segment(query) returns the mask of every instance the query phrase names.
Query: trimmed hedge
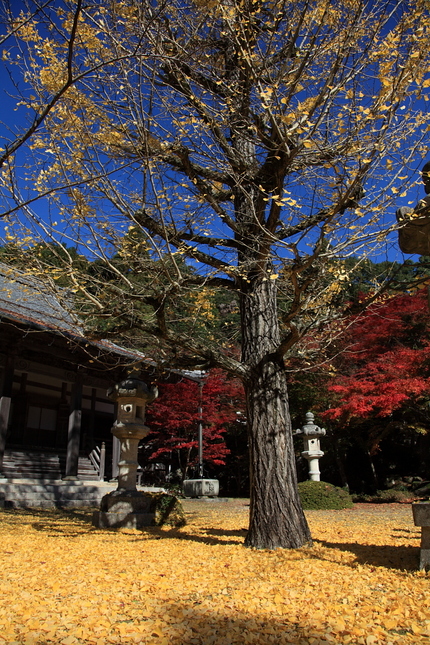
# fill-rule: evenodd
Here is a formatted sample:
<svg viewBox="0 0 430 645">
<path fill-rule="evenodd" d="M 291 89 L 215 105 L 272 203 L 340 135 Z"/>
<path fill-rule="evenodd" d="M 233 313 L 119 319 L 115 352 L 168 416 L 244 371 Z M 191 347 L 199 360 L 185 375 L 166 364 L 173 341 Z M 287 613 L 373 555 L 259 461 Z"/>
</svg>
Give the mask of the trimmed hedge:
<svg viewBox="0 0 430 645">
<path fill-rule="evenodd" d="M 339 510 L 353 507 L 353 500 L 347 491 L 328 483 L 312 481 L 308 481 L 300 482 L 298 486 L 303 508 L 306 510 Z"/>
</svg>

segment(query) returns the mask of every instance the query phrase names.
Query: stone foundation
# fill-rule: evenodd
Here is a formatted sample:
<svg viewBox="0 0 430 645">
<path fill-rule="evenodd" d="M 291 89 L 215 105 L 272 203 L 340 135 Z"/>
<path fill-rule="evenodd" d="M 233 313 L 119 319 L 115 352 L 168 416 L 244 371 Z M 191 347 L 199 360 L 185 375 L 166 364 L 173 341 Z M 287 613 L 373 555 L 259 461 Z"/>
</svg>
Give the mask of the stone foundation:
<svg viewBox="0 0 430 645">
<path fill-rule="evenodd" d="M 100 511 L 95 511 L 93 515 L 92 524 L 98 528 L 132 528 L 137 529 L 153 525 L 155 524 L 155 512 L 151 511 L 152 496 L 139 491 L 131 491 L 117 490 L 104 496 L 101 501 Z"/>
</svg>

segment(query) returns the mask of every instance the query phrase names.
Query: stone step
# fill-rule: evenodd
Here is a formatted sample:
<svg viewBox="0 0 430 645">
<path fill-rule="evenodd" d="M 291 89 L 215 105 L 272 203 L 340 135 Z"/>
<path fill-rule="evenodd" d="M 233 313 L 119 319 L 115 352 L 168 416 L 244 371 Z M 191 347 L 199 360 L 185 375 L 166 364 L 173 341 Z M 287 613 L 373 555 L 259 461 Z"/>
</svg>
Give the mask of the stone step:
<svg viewBox="0 0 430 645">
<path fill-rule="evenodd" d="M 40 471 L 29 470 L 21 469 L 11 469 L 3 468 L 4 475 L 9 479 L 14 478 L 26 478 L 36 480 L 42 480 L 47 479 L 54 480 L 61 479 L 62 475 L 61 471 L 57 471 L 57 470 L 50 472 L 46 470 Z"/>
<path fill-rule="evenodd" d="M 6 506 L 11 506 L 17 508 L 25 508 L 29 507 L 40 508 L 72 508 L 88 506 L 97 508 L 102 497 L 116 488 L 116 483 L 98 482 L 65 482 L 60 480 L 54 481 L 48 480 L 36 482 L 30 479 L 13 479 L 6 482 L 0 482 L 0 494 L 4 495 Z"/>
<path fill-rule="evenodd" d="M 66 457 L 65 454 L 48 452 L 27 452 L 12 449 L 5 451 L 3 466 L 4 473 L 7 478 L 16 477 L 24 477 L 36 479 L 61 479 L 65 472 Z M 82 479 L 94 481 L 98 481 L 98 475 L 90 460 L 86 457 L 79 457 L 78 472 L 78 476 Z"/>
<path fill-rule="evenodd" d="M 61 471 L 60 463 L 32 462 L 16 462 L 4 461 L 4 467 L 10 469 L 10 470 L 14 469 L 29 470 L 33 469 L 35 470 L 39 470 L 43 468 L 47 470 L 56 470 Z"/>
<path fill-rule="evenodd" d="M 39 470 L 30 468 L 12 468 L 4 467 L 3 470 L 4 474 L 8 479 L 17 478 L 22 478 L 38 480 L 61 480 L 65 472 L 58 469 L 48 469 L 44 468 Z M 99 481 L 98 476 L 94 469 L 86 469 L 78 468 L 78 478 L 87 481 Z"/>
<path fill-rule="evenodd" d="M 8 451 L 6 448 L 5 453 L 5 458 L 9 458 L 12 460 L 22 460 L 37 459 L 46 461 L 50 460 L 57 461 L 61 458 L 65 458 L 65 455 L 57 453 L 39 453 L 19 451 Z"/>
<path fill-rule="evenodd" d="M 29 458 L 15 459 L 10 459 L 5 456 L 4 461 L 5 464 L 18 467 L 27 466 L 29 467 L 36 466 L 56 467 L 59 468 L 62 462 L 57 458 L 56 460 L 52 459 L 48 460 L 38 459 L 37 460 Z"/>
<path fill-rule="evenodd" d="M 67 493 L 77 494 L 87 489 L 96 490 L 101 490 L 112 487 L 113 483 L 105 482 L 99 484 L 99 482 L 91 482 L 75 480 L 74 481 L 54 480 L 36 480 L 21 478 L 13 478 L 15 479 L 0 481 L 0 489 L 4 491 L 22 491 L 24 492 L 29 490 L 34 491 L 41 491 L 56 492 L 60 490 Z"/>
<path fill-rule="evenodd" d="M 89 507 L 98 508 L 102 497 L 117 488 L 117 482 L 83 481 L 43 480 L 37 481 L 30 479 L 22 479 L 18 478 L 0 482 L 0 497 L 4 501 L 6 506 L 17 508 L 74 508 Z M 164 488 L 138 487 L 139 490 L 150 492 L 166 492 Z"/>
<path fill-rule="evenodd" d="M 13 474 L 18 472 L 23 473 L 25 472 L 30 474 L 38 472 L 58 473 L 60 479 L 64 470 L 57 466 L 47 467 L 44 465 L 38 465 L 30 466 L 26 464 L 21 464 L 16 466 L 8 464 L 4 464 L 4 470 L 9 472 Z"/>
<path fill-rule="evenodd" d="M 6 448 L 5 453 L 5 457 L 9 457 L 13 459 L 22 459 L 20 458 L 28 459 L 29 457 L 47 459 L 51 458 L 56 460 L 60 457 L 65 457 L 65 453 L 58 452 L 52 451 L 47 452 L 41 451 L 35 451 L 31 450 L 27 451 L 22 450 L 10 449 Z"/>
</svg>

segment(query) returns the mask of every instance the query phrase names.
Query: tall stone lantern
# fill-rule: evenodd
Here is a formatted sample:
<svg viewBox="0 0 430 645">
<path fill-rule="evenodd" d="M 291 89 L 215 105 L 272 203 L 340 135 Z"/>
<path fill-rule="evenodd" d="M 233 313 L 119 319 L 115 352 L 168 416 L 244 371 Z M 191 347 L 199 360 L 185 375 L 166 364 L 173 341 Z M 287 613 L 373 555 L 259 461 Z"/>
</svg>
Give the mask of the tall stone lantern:
<svg viewBox="0 0 430 645">
<path fill-rule="evenodd" d="M 326 435 L 326 430 L 314 424 L 314 415 L 309 411 L 306 415 L 306 423 L 298 430 L 294 434 L 303 436 L 303 445 L 304 449 L 301 454 L 304 458 L 308 460 L 309 468 L 309 479 L 312 481 L 320 481 L 319 459 L 325 454 L 320 448 L 320 437 Z"/>
<path fill-rule="evenodd" d="M 120 443 L 120 457 L 118 465 L 118 489 L 102 497 L 100 511 L 95 512 L 93 518 L 93 524 L 99 528 L 116 528 L 120 527 L 137 528 L 150 525 L 155 516 L 150 511 L 151 498 L 143 492 L 137 490 L 138 447 L 139 441 L 148 434 L 149 429 L 145 424 L 145 409 L 147 405 L 154 401 L 158 394 L 157 388 L 149 388 L 143 381 L 138 378 L 138 373 L 132 373 L 128 378 L 110 388 L 107 393 L 108 397 L 117 403 L 117 418 L 111 430 L 112 434 L 118 438 Z"/>
</svg>

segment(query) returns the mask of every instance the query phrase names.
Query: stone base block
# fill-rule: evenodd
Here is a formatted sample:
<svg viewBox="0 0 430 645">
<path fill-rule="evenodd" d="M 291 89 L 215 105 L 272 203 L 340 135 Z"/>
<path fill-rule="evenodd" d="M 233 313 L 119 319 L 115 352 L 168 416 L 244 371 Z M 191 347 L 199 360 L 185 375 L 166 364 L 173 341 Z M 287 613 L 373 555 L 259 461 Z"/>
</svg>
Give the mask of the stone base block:
<svg viewBox="0 0 430 645">
<path fill-rule="evenodd" d="M 420 570 L 430 570 L 430 549 L 425 549 L 421 548 L 420 551 L 420 567 L 419 565 Z"/>
<path fill-rule="evenodd" d="M 219 494 L 219 481 L 215 479 L 193 479 L 189 480 L 183 480 L 183 493 L 185 497 L 189 497 L 193 498 L 205 496 L 210 497 L 217 497 Z"/>
<path fill-rule="evenodd" d="M 121 513 L 134 512 L 149 512 L 152 500 L 151 496 L 142 491 L 132 490 L 133 491 L 120 490 L 116 490 L 102 497 L 100 506 L 100 510 L 106 512 L 117 512 Z"/>
<path fill-rule="evenodd" d="M 155 513 L 135 513 L 113 512 L 96 511 L 93 513 L 92 524 L 98 528 L 128 528 L 139 529 L 154 525 L 155 519 Z"/>
<path fill-rule="evenodd" d="M 151 511 L 152 496 L 138 490 L 130 491 L 116 490 L 104 496 L 101 501 L 100 510 L 94 513 L 92 522 L 95 527 L 102 528 L 139 528 L 155 524 L 155 513 Z"/>
<path fill-rule="evenodd" d="M 421 526 L 420 564 L 419 566 L 420 570 L 430 570 L 430 502 L 419 502 L 412 504 L 414 523 L 417 526 Z"/>
<path fill-rule="evenodd" d="M 430 526 L 430 502 L 417 502 L 412 504 L 412 507 L 414 522 L 415 525 L 424 527 L 426 526 Z"/>
</svg>

